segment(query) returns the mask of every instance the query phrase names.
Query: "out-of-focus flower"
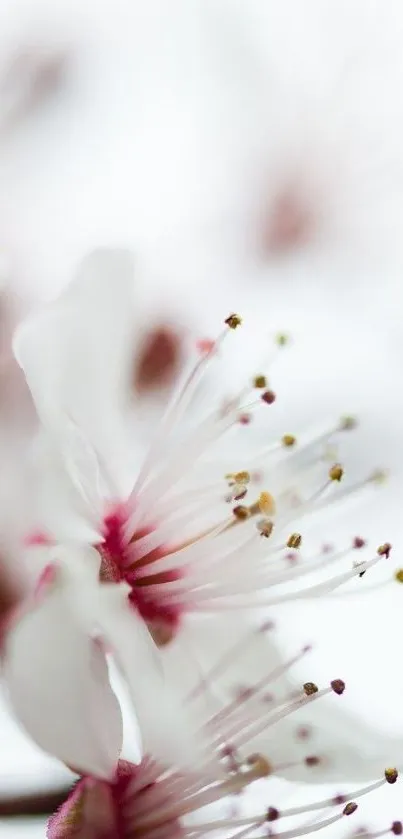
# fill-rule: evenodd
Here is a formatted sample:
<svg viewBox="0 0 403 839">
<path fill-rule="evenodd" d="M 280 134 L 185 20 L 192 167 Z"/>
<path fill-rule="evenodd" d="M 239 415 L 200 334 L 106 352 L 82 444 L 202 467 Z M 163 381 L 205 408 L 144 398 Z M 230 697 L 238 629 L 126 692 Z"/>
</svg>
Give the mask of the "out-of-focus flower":
<svg viewBox="0 0 403 839">
<path fill-rule="evenodd" d="M 236 314 L 228 316 L 223 334 L 213 343 L 203 344 L 201 357 L 173 399 L 136 479 L 124 412 L 131 358 L 133 271 L 131 258 L 124 252 L 98 252 L 86 260 L 77 279 L 60 298 L 26 322 L 16 337 L 16 355 L 24 370 L 43 426 L 42 440 L 45 456 L 39 478 L 47 491 L 48 527 L 44 537 L 45 570 L 38 593 L 9 631 L 6 653 L 6 670 L 11 697 L 18 716 L 33 738 L 44 748 L 80 770 L 109 777 L 121 747 L 120 712 L 109 686 L 103 644 L 112 651 L 129 685 L 140 726 L 145 751 L 164 761 L 191 762 L 201 746 L 193 706 L 180 707 L 170 684 L 176 669 L 170 651 L 182 648 L 181 669 L 186 670 L 186 657 L 198 656 L 202 643 L 191 643 L 195 624 L 216 626 L 222 616 L 260 606 L 273 606 L 296 598 L 322 596 L 389 556 L 390 544 L 380 546 L 373 557 L 333 575 L 331 568 L 351 551 L 315 556 L 302 564 L 291 562 L 292 552 L 300 549 L 302 536 L 291 524 L 347 494 L 357 487 L 332 492 L 343 477 L 343 466 L 328 459 L 328 444 L 334 433 L 345 433 L 355 427 L 354 419 L 346 417 L 332 429 L 301 447 L 291 432 L 249 461 L 247 470 L 237 463 L 227 472 L 216 469 L 223 457 L 219 448 L 217 462 L 199 463 L 230 430 L 233 434 L 256 406 L 267 410 L 276 398 L 262 373 L 225 406 L 221 405 L 181 438 L 175 438 L 177 426 L 205 367 L 226 336 L 241 323 Z M 298 586 L 306 574 L 323 571 L 326 579 L 307 588 Z M 372 777 L 383 746 L 357 772 Z M 262 653 L 265 668 L 277 655 L 268 645 Z M 378 471 L 362 484 L 378 482 Z M 267 711 L 254 706 L 255 717 Z M 236 439 L 231 454 L 239 456 Z M 336 771 L 330 760 L 329 777 Z"/>
<path fill-rule="evenodd" d="M 356 813 L 358 806 L 355 799 L 374 791 L 385 783 L 394 783 L 397 777 L 396 770 L 388 769 L 381 780 L 355 791 L 351 797 L 339 795 L 299 807 L 279 809 L 273 803 L 251 816 L 233 818 L 212 816 L 207 809 L 203 812 L 203 808 L 214 802 L 227 802 L 231 796 L 238 794 L 258 779 L 270 776 L 271 766 L 262 756 L 254 755 L 245 766 L 228 769 L 227 777 L 220 782 L 210 783 L 191 776 L 187 777 L 165 768 L 147 758 L 138 766 L 123 761 L 119 762 L 114 780 L 109 783 L 92 778 L 83 778 L 76 785 L 65 803 L 49 821 L 47 839 L 134 839 L 139 836 L 149 839 L 184 839 L 191 836 L 208 836 L 222 830 L 225 836 L 273 835 L 287 839 L 295 839 L 318 831 Z M 271 834 L 270 827 L 287 821 L 289 817 L 299 817 L 301 826 Z M 375 835 L 401 835 L 401 822 L 395 821 L 387 831 Z M 187 825 L 186 820 L 190 815 L 198 820 Z"/>
<path fill-rule="evenodd" d="M 12 337 L 13 331 L 21 316 L 20 305 L 9 286 L 8 279 L 9 268 L 5 255 L 1 254 L 0 275 L 0 453 L 1 465 L 0 488 L 0 634 L 9 614 L 18 601 L 24 589 L 22 571 L 15 559 L 20 551 L 20 542 L 28 521 L 27 513 L 28 491 L 28 448 L 34 428 L 34 413 L 29 391 L 24 378 L 12 352 Z"/>
</svg>

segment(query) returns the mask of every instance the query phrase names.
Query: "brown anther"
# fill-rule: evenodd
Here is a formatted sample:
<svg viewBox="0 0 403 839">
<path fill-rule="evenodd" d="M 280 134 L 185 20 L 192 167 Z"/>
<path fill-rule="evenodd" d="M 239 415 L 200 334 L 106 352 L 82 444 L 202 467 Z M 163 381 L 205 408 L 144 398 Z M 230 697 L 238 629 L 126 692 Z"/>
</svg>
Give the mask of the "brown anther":
<svg viewBox="0 0 403 839">
<path fill-rule="evenodd" d="M 358 421 L 356 417 L 347 415 L 348 416 L 344 416 L 340 419 L 339 430 L 343 431 L 354 430 L 358 425 Z"/>
<path fill-rule="evenodd" d="M 299 740 L 303 741 L 308 739 L 312 735 L 312 731 L 310 727 L 305 725 L 304 725 L 297 727 L 296 734 L 296 738 Z"/>
<path fill-rule="evenodd" d="M 242 500 L 246 495 L 247 493 L 247 489 L 244 485 L 240 485 L 234 489 L 233 496 L 233 500 L 238 501 Z"/>
<path fill-rule="evenodd" d="M 330 468 L 328 473 L 329 477 L 332 481 L 335 481 L 340 482 L 343 476 L 344 472 L 344 470 L 340 463 L 336 463 Z"/>
<path fill-rule="evenodd" d="M 236 484 L 246 484 L 250 482 L 250 474 L 248 471 L 244 470 L 236 473 L 232 476 Z"/>
<path fill-rule="evenodd" d="M 377 469 L 369 476 L 369 480 L 374 483 L 379 484 L 379 485 L 384 484 L 388 477 L 388 473 L 387 470 L 383 469 Z"/>
<path fill-rule="evenodd" d="M 354 549 L 360 549 L 366 546 L 366 542 L 363 538 L 359 537 L 355 537 L 353 541 L 353 545 L 352 545 Z"/>
<path fill-rule="evenodd" d="M 276 821 L 280 817 L 280 813 L 278 809 L 274 807 L 269 807 L 267 811 L 266 818 L 267 821 L 270 822 Z"/>
<path fill-rule="evenodd" d="M 296 438 L 294 435 L 290 434 L 284 434 L 281 441 L 284 447 L 291 447 L 295 445 L 296 443 Z"/>
<path fill-rule="evenodd" d="M 388 784 L 395 784 L 398 778 L 398 772 L 396 768 L 389 768 L 385 769 L 385 778 Z"/>
<path fill-rule="evenodd" d="M 318 692 L 318 687 L 315 683 L 311 682 L 305 682 L 303 686 L 303 690 L 306 696 L 310 696 L 313 695 Z"/>
<path fill-rule="evenodd" d="M 269 619 L 268 619 L 259 626 L 257 630 L 259 633 L 262 632 L 264 633 L 268 631 L 272 631 L 274 630 L 276 625 L 275 624 L 273 620 Z"/>
<path fill-rule="evenodd" d="M 286 345 L 289 341 L 289 337 L 287 334 L 283 333 L 278 333 L 276 336 L 275 341 L 278 346 L 282 347 Z"/>
<path fill-rule="evenodd" d="M 273 497 L 270 493 L 266 491 L 261 491 L 258 502 L 260 512 L 265 515 L 273 515 L 275 512 L 275 502 Z"/>
<path fill-rule="evenodd" d="M 269 538 L 273 532 L 274 526 L 273 522 L 269 520 L 263 519 L 265 520 L 261 520 L 257 523 L 257 527 L 260 534 L 263 537 Z"/>
<path fill-rule="evenodd" d="M 400 583 L 403 583 L 403 569 L 400 569 L 395 572 L 395 580 Z"/>
<path fill-rule="evenodd" d="M 258 389 L 263 389 L 267 387 L 267 379 L 265 375 L 261 374 L 254 376 L 253 382 L 253 386 Z"/>
<path fill-rule="evenodd" d="M 349 816 L 353 814 L 358 808 L 358 806 L 356 802 L 348 802 L 344 808 L 343 813 L 343 815 Z"/>
<path fill-rule="evenodd" d="M 239 424 L 244 425 L 249 425 L 251 422 L 252 418 L 251 414 L 245 413 L 243 413 L 239 415 L 238 420 Z"/>
<path fill-rule="evenodd" d="M 346 801 L 346 796 L 342 794 L 339 794 L 333 797 L 333 803 L 335 806 L 344 804 Z"/>
<path fill-rule="evenodd" d="M 276 394 L 271 390 L 266 390 L 262 393 L 261 397 L 262 401 L 270 405 L 274 403 L 276 399 Z"/>
<path fill-rule="evenodd" d="M 234 330 L 242 324 L 242 318 L 238 315 L 234 313 L 232 313 L 226 318 L 224 322 L 229 328 Z"/>
<path fill-rule="evenodd" d="M 342 695 L 344 693 L 345 689 L 345 682 L 340 679 L 336 679 L 331 681 L 330 685 L 334 693 L 338 695 Z"/>
<path fill-rule="evenodd" d="M 400 836 L 403 835 L 403 823 L 400 821 L 394 821 L 391 826 L 391 833 L 396 836 Z"/>
<path fill-rule="evenodd" d="M 272 774 L 272 766 L 268 760 L 262 755 L 258 753 L 249 756 L 246 761 L 251 770 L 256 778 L 262 778 L 267 777 Z"/>
<path fill-rule="evenodd" d="M 237 505 L 237 506 L 233 508 L 232 513 L 233 511 L 233 514 L 237 520 L 242 521 L 246 520 L 250 517 L 250 513 L 249 508 L 243 505 Z"/>
<path fill-rule="evenodd" d="M 385 556 L 388 560 L 389 558 L 392 547 L 391 544 L 387 542 L 382 545 L 378 547 L 377 551 L 378 555 L 383 556 Z"/>
<path fill-rule="evenodd" d="M 289 537 L 287 541 L 287 547 L 294 549 L 298 549 L 300 546 L 302 541 L 302 537 L 301 534 L 297 533 L 292 533 Z"/>
<path fill-rule="evenodd" d="M 304 761 L 306 766 L 310 768 L 317 766 L 320 764 L 321 760 L 319 756 L 311 755 L 313 756 L 307 756 Z"/>
</svg>

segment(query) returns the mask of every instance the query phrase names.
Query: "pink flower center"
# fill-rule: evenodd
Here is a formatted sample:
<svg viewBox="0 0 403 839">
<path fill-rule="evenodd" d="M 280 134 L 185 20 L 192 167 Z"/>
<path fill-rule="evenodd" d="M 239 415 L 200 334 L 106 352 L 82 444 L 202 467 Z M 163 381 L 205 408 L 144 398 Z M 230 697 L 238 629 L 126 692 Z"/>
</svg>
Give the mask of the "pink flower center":
<svg viewBox="0 0 403 839">
<path fill-rule="evenodd" d="M 182 609 L 177 603 L 173 603 L 169 595 L 169 588 L 165 585 L 181 578 L 180 570 L 154 570 L 153 565 L 169 552 L 165 547 L 158 547 L 145 554 L 139 551 L 136 556 L 136 542 L 153 532 L 153 528 L 143 529 L 136 532 L 128 543 L 123 530 L 127 520 L 127 514 L 121 506 L 117 506 L 105 517 L 103 526 L 104 540 L 97 548 L 102 558 L 101 571 L 101 580 L 109 582 L 127 582 L 131 587 L 129 601 L 148 625 L 156 642 L 161 646 L 171 640 L 179 625 Z"/>
</svg>

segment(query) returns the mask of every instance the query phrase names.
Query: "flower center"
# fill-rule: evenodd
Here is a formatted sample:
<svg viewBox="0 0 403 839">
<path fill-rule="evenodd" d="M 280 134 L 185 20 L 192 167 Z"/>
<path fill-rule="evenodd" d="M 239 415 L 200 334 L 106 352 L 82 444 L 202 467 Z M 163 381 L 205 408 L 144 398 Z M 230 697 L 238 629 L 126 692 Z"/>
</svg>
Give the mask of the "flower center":
<svg viewBox="0 0 403 839">
<path fill-rule="evenodd" d="M 165 585 L 179 579 L 181 575 L 179 570 L 158 570 L 153 567 L 156 562 L 164 557 L 167 551 L 161 546 L 146 553 L 136 550 L 136 543 L 153 532 L 152 528 L 142 529 L 134 533 L 129 542 L 125 535 L 125 527 L 127 520 L 127 513 L 120 507 L 116 507 L 105 517 L 103 526 L 104 540 L 97 547 L 102 559 L 100 577 L 102 582 L 127 582 L 130 586 L 129 601 L 147 624 L 157 645 L 162 646 L 172 640 L 180 621 L 182 609 L 172 602 L 169 593 L 170 587 Z"/>
</svg>

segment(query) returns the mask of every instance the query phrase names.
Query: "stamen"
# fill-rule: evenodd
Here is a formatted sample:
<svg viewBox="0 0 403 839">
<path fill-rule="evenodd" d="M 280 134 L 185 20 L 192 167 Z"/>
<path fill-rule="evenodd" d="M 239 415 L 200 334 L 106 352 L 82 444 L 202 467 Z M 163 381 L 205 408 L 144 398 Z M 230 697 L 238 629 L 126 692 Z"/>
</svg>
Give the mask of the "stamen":
<svg viewBox="0 0 403 839">
<path fill-rule="evenodd" d="M 234 314 L 230 314 L 225 320 L 225 324 L 231 329 L 234 330 L 239 327 L 242 323 L 242 319 L 239 315 L 232 313 Z"/>
<path fill-rule="evenodd" d="M 253 387 L 257 389 L 263 389 L 267 387 L 267 379 L 265 375 L 261 374 L 257 375 L 256 375 L 253 381 Z"/>
<path fill-rule="evenodd" d="M 339 465 L 338 463 L 332 466 L 329 470 L 329 478 L 333 481 L 335 481 L 340 482 L 343 476 L 344 472 L 343 468 L 340 463 Z"/>
</svg>

